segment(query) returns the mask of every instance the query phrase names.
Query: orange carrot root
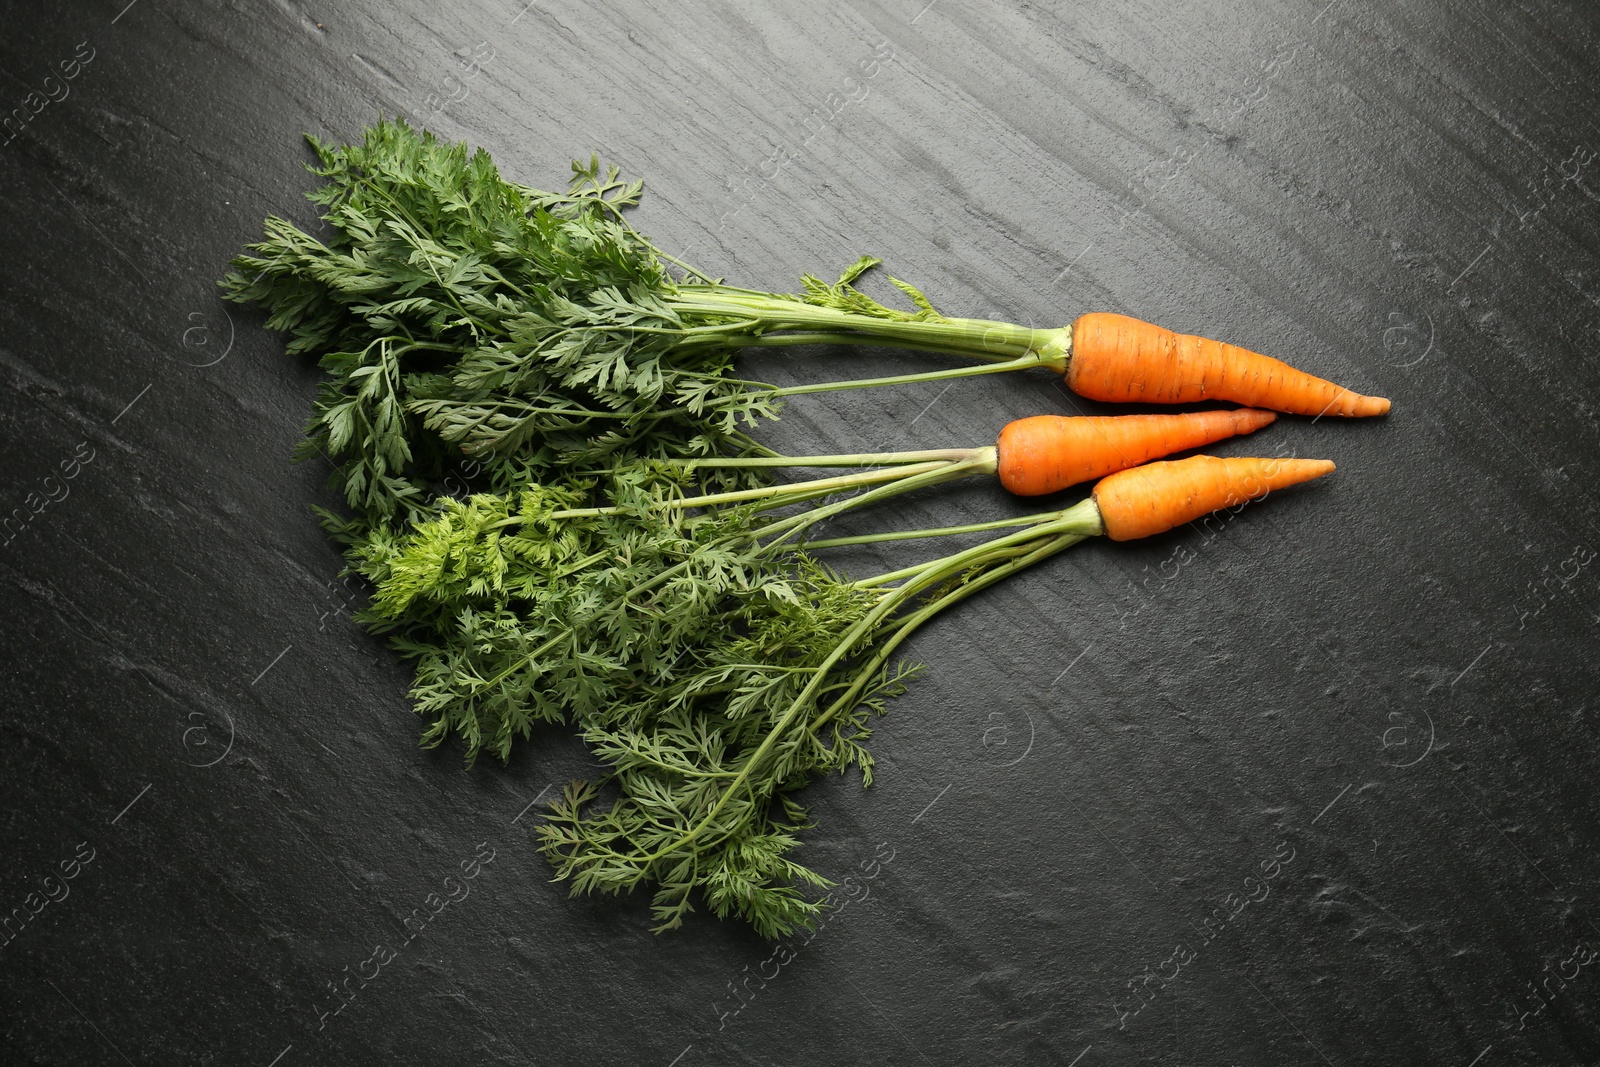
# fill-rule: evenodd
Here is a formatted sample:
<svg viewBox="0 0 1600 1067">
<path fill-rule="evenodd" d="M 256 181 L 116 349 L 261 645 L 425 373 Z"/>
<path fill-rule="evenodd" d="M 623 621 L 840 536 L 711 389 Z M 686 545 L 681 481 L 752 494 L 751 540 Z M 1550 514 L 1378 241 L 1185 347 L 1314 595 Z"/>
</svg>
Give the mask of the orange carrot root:
<svg viewBox="0 0 1600 1067">
<path fill-rule="evenodd" d="M 1004 427 L 997 443 L 999 479 L 1007 490 L 1021 496 L 1044 495 L 1155 459 L 1262 428 L 1277 419 L 1275 413 L 1248 408 L 1169 415 L 1140 415 L 1097 417 L 1039 416 L 1017 420 Z"/>
<path fill-rule="evenodd" d="M 1075 393 L 1092 399 L 1113 402 L 1183 403 L 1213 399 L 1308 416 L 1333 415 L 1358 417 L 1386 414 L 1390 409 L 1389 399 L 1364 396 L 1298 370 L 1281 361 L 1242 348 L 1191 335 L 1184 335 L 1123 315 L 1092 312 L 1079 317 L 1073 325 L 1071 351 L 1065 382 Z"/>
<path fill-rule="evenodd" d="M 1197 455 L 1183 460 L 1159 462 L 1112 474 L 1097 483 L 1092 494 L 1100 510 L 1107 537 L 1116 541 L 1133 540 L 1164 532 L 1225 507 L 1231 507 L 1293 485 L 1320 477 L 1335 470 L 1334 462 L 1326 460 L 1260 458 L 1220 458 Z"/>
</svg>

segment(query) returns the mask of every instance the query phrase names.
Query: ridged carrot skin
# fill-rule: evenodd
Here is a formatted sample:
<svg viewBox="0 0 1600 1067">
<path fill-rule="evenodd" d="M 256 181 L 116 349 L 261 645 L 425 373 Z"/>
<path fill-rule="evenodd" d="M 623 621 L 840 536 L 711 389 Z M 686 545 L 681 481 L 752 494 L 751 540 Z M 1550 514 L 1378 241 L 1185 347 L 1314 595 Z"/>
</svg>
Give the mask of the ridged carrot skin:
<svg viewBox="0 0 1600 1067">
<path fill-rule="evenodd" d="M 1389 399 L 1364 396 L 1298 370 L 1284 362 L 1252 351 L 1192 335 L 1184 335 L 1124 315 L 1092 312 L 1081 316 L 1073 323 L 1070 358 L 1065 376 L 1068 387 L 1083 397 L 1110 402 L 1182 403 L 1206 400 L 1224 400 L 1277 411 L 1310 416 L 1333 415 L 1357 417 L 1387 414 L 1391 407 Z"/>
<path fill-rule="evenodd" d="M 1107 536 L 1114 541 L 1134 540 L 1167 531 L 1225 507 L 1231 507 L 1262 496 L 1267 493 L 1317 478 L 1335 470 L 1334 462 L 1328 460 L 1194 456 L 1183 460 L 1158 462 L 1112 474 L 1097 483 L 1092 493 L 1100 512 Z"/>
<path fill-rule="evenodd" d="M 1165 456 L 1262 428 L 1277 419 L 1273 412 L 1250 409 L 1233 409 L 1169 415 L 1136 415 L 1093 417 L 1039 416 L 1017 420 L 1004 427 L 997 442 L 997 473 L 1004 488 L 1023 497 L 1045 495 Z"/>
</svg>

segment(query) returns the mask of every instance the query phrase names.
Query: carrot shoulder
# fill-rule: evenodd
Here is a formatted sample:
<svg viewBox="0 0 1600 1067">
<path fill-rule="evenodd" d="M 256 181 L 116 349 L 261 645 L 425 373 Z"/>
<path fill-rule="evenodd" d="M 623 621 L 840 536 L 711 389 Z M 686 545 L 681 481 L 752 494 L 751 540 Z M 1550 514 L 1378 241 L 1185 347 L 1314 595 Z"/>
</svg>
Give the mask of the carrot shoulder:
<svg viewBox="0 0 1600 1067">
<path fill-rule="evenodd" d="M 997 472 L 1003 486 L 1012 493 L 1025 496 L 1048 494 L 1162 457 L 1240 434 L 1249 433 L 1275 421 L 1275 413 L 1245 408 L 1166 415 L 1139 415 L 1096 417 L 1039 416 L 1012 421 L 1002 430 L 997 443 Z"/>
<path fill-rule="evenodd" d="M 1323 476 L 1336 468 L 1329 460 L 1262 458 L 1225 458 L 1197 456 L 1181 460 L 1159 462 L 1115 473 L 1101 480 L 1092 491 L 1108 537 L 1116 541 L 1132 540 L 1164 532 L 1225 507 L 1231 507 L 1274 491 Z"/>
<path fill-rule="evenodd" d="M 1301 415 L 1371 416 L 1389 412 L 1390 400 L 1364 396 L 1298 370 L 1281 361 L 1252 351 L 1191 335 L 1180 334 L 1124 315 L 1090 312 L 1073 323 L 1070 360 L 1066 371 L 1066 384 L 1077 394 L 1093 399 L 1112 402 L 1182 403 L 1215 399 Z"/>
</svg>

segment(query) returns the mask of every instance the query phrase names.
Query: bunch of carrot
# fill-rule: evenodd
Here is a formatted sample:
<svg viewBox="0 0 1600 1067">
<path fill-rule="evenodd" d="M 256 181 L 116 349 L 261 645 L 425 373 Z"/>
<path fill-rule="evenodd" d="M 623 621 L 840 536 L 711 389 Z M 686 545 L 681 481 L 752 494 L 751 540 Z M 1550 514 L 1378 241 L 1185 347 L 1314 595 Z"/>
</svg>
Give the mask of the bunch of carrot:
<svg viewBox="0 0 1600 1067">
<path fill-rule="evenodd" d="M 1281 413 L 1357 417 L 1386 414 L 1390 401 L 1357 394 L 1259 353 L 1102 312 L 1051 330 L 941 315 L 914 286 L 894 280 L 918 310 L 889 309 L 853 286 L 878 261 L 863 257 L 831 285 L 809 276 L 797 297 L 726 286 L 667 257 L 623 221 L 640 190 L 591 160 L 564 195 L 507 183 L 487 157 L 395 123 L 379 122 L 360 146 L 316 146 L 328 185 L 314 194 L 336 236 L 326 244 L 278 218 L 223 283 L 232 299 L 265 307 L 293 351 L 317 354 L 327 372 L 302 453 L 332 455 L 352 519 L 323 516 L 375 593 L 364 619 L 416 664 L 413 701 L 431 720 L 425 744 L 452 736 L 504 758 L 537 718 L 574 725 L 609 768 L 620 798 L 596 811 L 592 787 L 574 785 L 550 810 L 541 847 L 575 891 L 619 892 L 653 882 L 660 930 L 679 924 L 696 889 L 718 914 L 738 914 L 772 937 L 809 922 L 818 909 L 795 886 L 824 880 L 786 858 L 806 815 L 790 794 L 812 775 L 858 765 L 870 781 L 866 720 L 908 677 L 888 660 L 918 628 L 948 606 L 1092 536 L 1144 538 L 1334 470 L 1329 460 L 1168 456 L 1266 427 Z M 744 434 L 785 396 L 1031 369 L 1054 370 L 1076 394 L 1098 401 L 1160 404 L 1226 401 L 1243 407 L 1165 415 L 1024 418 L 1004 426 L 993 445 L 873 454 L 781 456 Z M 1058 511 L 964 525 L 817 538 L 824 520 L 973 475 L 994 477 L 1012 494 L 1034 498 L 1093 481 L 1090 497 Z M 875 379 L 773 388 L 732 377 L 730 360 L 742 346 L 884 344 L 969 359 L 976 365 Z M 852 581 L 811 557 L 829 548 L 1010 530 L 933 560 Z M 437 493 L 441 472 L 464 451 L 482 468 L 478 492 L 463 502 Z M 774 482 L 771 470 L 855 467 L 846 474 Z"/>
</svg>

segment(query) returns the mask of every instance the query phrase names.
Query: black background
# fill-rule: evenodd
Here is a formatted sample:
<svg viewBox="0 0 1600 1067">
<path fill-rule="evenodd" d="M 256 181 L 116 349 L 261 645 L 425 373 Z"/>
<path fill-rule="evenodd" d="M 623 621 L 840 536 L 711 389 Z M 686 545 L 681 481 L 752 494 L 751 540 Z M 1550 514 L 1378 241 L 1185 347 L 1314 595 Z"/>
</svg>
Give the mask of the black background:
<svg viewBox="0 0 1600 1067">
<path fill-rule="evenodd" d="M 95 858 L 0 947 L 0 1058 L 9 1063 L 260 1064 L 1273 1064 L 1597 1062 L 1597 908 L 1594 665 L 1600 206 L 1596 5 L 1370 0 L 1012 5 L 966 0 L 887 0 L 846 6 L 642 3 L 114 2 L 5 5 L 0 111 L 23 110 L 0 149 L 0 303 L 4 638 L 0 915 L 34 904 L 82 842 Z M 1396 404 L 1385 420 L 1290 419 L 1219 452 L 1333 457 L 1340 473 L 1216 524 L 1134 545 L 1087 544 L 960 607 L 913 642 L 928 671 L 878 731 L 879 783 L 831 779 L 808 790 L 818 818 L 801 859 L 847 886 L 821 932 L 774 949 L 738 925 L 695 916 L 680 933 L 652 937 L 644 900 L 570 900 L 532 847 L 533 801 L 588 767 L 583 751 L 553 732 L 510 762 L 462 771 L 460 750 L 419 751 L 403 665 L 353 623 L 337 555 L 311 519 L 327 470 L 288 463 L 316 378 L 253 314 L 220 303 L 213 282 L 270 211 L 311 223 L 302 131 L 347 140 L 383 111 L 489 148 L 510 177 L 548 189 L 593 150 L 649 182 L 636 224 L 664 247 L 740 284 L 782 290 L 872 252 L 951 312 L 1056 326 L 1087 310 L 1116 311 L 1251 346 Z M 764 437 L 786 450 L 841 451 L 985 444 L 1009 417 L 1087 407 L 1042 374 L 797 400 Z M 752 373 L 785 383 L 928 367 L 916 355 L 817 351 L 751 359 Z M 917 500 L 908 518 L 968 522 L 1020 508 L 987 485 Z M 496 858 L 412 941 L 403 925 L 483 843 Z M 333 989 L 381 947 L 394 957 L 341 1013 Z"/>
</svg>

